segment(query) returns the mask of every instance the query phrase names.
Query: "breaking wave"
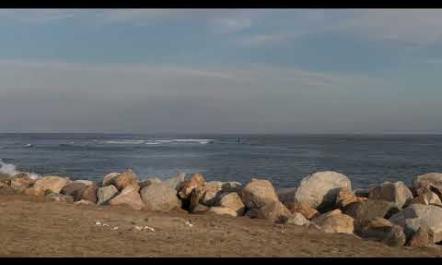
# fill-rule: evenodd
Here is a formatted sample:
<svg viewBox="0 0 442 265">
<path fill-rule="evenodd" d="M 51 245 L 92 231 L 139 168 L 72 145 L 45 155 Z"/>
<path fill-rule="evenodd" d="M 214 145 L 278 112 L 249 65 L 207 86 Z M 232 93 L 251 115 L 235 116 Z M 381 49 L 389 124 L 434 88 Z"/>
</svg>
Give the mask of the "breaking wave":
<svg viewBox="0 0 442 265">
<path fill-rule="evenodd" d="M 0 158 L 0 173 L 3 174 L 11 176 L 14 176 L 18 174 L 23 173 L 27 174 L 29 178 L 36 179 L 40 178 L 40 175 L 30 172 L 22 172 L 18 170 L 17 171 L 16 165 L 7 163 L 4 163 Z"/>
<path fill-rule="evenodd" d="M 148 145 L 172 144 L 182 143 L 189 144 L 207 144 L 212 142 L 214 140 L 210 139 L 159 139 L 157 140 L 112 140 L 106 141 L 103 143 L 107 144 L 111 144 L 132 145 L 139 145 L 143 144 Z"/>
</svg>

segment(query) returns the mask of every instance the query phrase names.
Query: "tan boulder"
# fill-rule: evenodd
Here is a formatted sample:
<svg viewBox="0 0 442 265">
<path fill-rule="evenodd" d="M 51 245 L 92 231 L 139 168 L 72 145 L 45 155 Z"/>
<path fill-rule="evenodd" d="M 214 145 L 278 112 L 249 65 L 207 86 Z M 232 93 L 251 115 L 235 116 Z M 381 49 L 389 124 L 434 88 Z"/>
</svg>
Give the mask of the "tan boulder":
<svg viewBox="0 0 442 265">
<path fill-rule="evenodd" d="M 305 218 L 301 213 L 297 212 L 296 212 L 291 215 L 293 216 L 290 216 L 286 223 L 288 224 L 292 224 L 300 226 L 306 226 L 310 225 L 310 221 Z"/>
<path fill-rule="evenodd" d="M 116 177 L 120 175 L 120 173 L 116 172 L 112 172 L 110 173 L 105 176 L 104 177 L 102 181 L 102 186 L 107 186 L 112 184 L 112 180 Z"/>
<path fill-rule="evenodd" d="M 204 186 L 202 188 L 203 193 L 204 193 L 201 199 L 201 203 L 208 206 L 214 206 L 217 202 L 218 201 L 223 189 L 223 185 L 222 182 L 214 181 L 210 182 L 206 182 Z"/>
<path fill-rule="evenodd" d="M 412 182 L 414 189 L 418 189 L 422 187 L 430 187 L 432 191 L 436 193 L 440 198 L 442 201 L 442 173 L 433 172 L 414 177 Z"/>
<path fill-rule="evenodd" d="M 136 210 L 140 210 L 143 209 L 144 205 L 137 188 L 131 185 L 130 185 L 125 188 L 117 195 L 109 201 L 109 205 L 126 205 Z"/>
<path fill-rule="evenodd" d="M 28 188 L 32 186 L 36 181 L 36 180 L 31 178 L 27 176 L 22 176 L 24 177 L 12 178 L 10 184 L 11 188 L 18 192 L 23 192 Z"/>
<path fill-rule="evenodd" d="M 335 210 L 325 213 L 313 219 L 312 222 L 316 224 L 321 227 L 321 230 L 327 233 L 338 233 L 353 234 L 354 228 L 354 221 L 352 217 L 344 214 L 339 209 L 335 209 Z"/>
<path fill-rule="evenodd" d="M 305 203 L 299 202 L 294 202 L 289 208 L 289 210 L 293 213 L 299 213 L 301 214 L 309 220 L 313 219 L 315 217 L 319 216 L 320 214 L 316 209 L 312 208 Z"/>
<path fill-rule="evenodd" d="M 336 202 L 336 206 L 339 208 L 343 208 L 352 203 L 361 201 L 358 197 L 351 192 L 348 188 L 341 188 L 337 194 Z"/>
<path fill-rule="evenodd" d="M 227 215 L 235 217 L 237 216 L 237 212 L 232 209 L 225 207 L 210 207 L 209 212 L 210 213 L 212 213 L 220 215 Z"/>
<path fill-rule="evenodd" d="M 419 204 L 429 205 L 442 206 L 442 203 L 438 195 L 433 192 L 427 187 L 428 188 L 421 188 L 418 190 L 417 191 L 417 196 L 410 201 L 410 204 L 418 203 Z"/>
<path fill-rule="evenodd" d="M 114 177 L 110 179 L 110 183 L 113 185 L 120 191 L 129 186 L 132 186 L 139 191 L 138 178 L 134 171 L 130 169 L 129 169 Z"/>
<path fill-rule="evenodd" d="M 83 193 L 82 194 L 82 200 L 85 200 L 90 201 L 94 203 L 97 203 L 98 199 L 97 195 L 98 191 L 98 187 L 99 188 L 97 183 L 93 182 L 91 185 L 87 185 Z"/>
<path fill-rule="evenodd" d="M 39 179 L 35 182 L 33 186 L 34 194 L 36 196 L 41 196 L 45 194 L 45 192 L 49 191 L 55 193 L 60 193 L 63 187 L 69 183 L 71 181 L 67 178 L 56 176 L 46 176 L 40 179 Z"/>
<path fill-rule="evenodd" d="M 369 194 L 369 199 L 378 200 L 384 200 L 392 202 L 399 208 L 401 208 L 408 203 L 413 199 L 413 195 L 409 188 L 401 181 L 398 181 L 394 183 L 388 181 L 381 184 L 370 189 Z"/>
<path fill-rule="evenodd" d="M 433 236 L 431 232 L 427 227 L 423 226 L 421 226 L 411 237 L 407 244 L 408 246 L 415 247 L 425 247 L 433 244 Z"/>
<path fill-rule="evenodd" d="M 396 225 L 385 219 L 380 217 L 376 217 L 367 223 L 365 225 L 359 232 L 358 230 L 358 235 L 364 238 L 373 239 L 378 241 L 383 242 L 391 246 L 403 246 L 406 241 L 406 237 L 403 230 L 400 226 Z"/>
<path fill-rule="evenodd" d="M 178 196 L 182 199 L 187 199 L 190 195 L 193 190 L 194 189 L 198 187 L 203 187 L 205 183 L 205 179 L 201 173 L 196 173 L 192 175 L 192 176 L 189 180 L 185 180 L 180 186 L 178 190 Z"/>
<path fill-rule="evenodd" d="M 101 187 L 99 188 L 97 192 L 98 201 L 97 204 L 99 205 L 103 205 L 109 202 L 109 200 L 110 200 L 118 194 L 118 190 L 115 186 L 111 185 L 107 185 L 109 186 Z"/>
<path fill-rule="evenodd" d="M 84 192 L 87 186 L 85 184 L 77 182 L 72 182 L 64 186 L 60 193 L 65 195 L 72 196 L 75 202 L 76 201 L 81 200 Z"/>
<path fill-rule="evenodd" d="M 335 207 L 337 194 L 341 188 L 346 188 L 351 191 L 351 183 L 350 179 L 346 176 L 340 173 L 332 171 L 322 171 L 320 172 L 316 172 L 302 179 L 300 185 L 297 189 L 295 195 L 295 201 L 304 203 L 311 207 L 316 209 L 322 212 Z"/>
<path fill-rule="evenodd" d="M 249 209 L 246 213 L 246 215 L 252 218 L 266 219 L 274 223 L 286 223 L 287 221 L 291 216 L 292 215 L 290 211 L 279 201 L 274 201 L 276 202 L 269 203 L 259 208 L 253 208 Z"/>
<path fill-rule="evenodd" d="M 145 187 L 140 191 L 141 197 L 146 206 L 145 208 L 149 210 L 156 211 L 168 211 L 172 210 L 176 208 L 181 208 L 181 202 L 177 196 L 177 191 L 169 185 L 165 183 L 153 183 L 150 185 Z"/>
<path fill-rule="evenodd" d="M 232 193 L 227 193 L 222 196 L 217 205 L 222 207 L 226 207 L 233 210 L 237 213 L 238 217 L 244 215 L 245 210 L 245 206 L 237 192 L 230 192 Z"/>
<path fill-rule="evenodd" d="M 260 208 L 266 205 L 274 203 L 279 201 L 278 197 L 274 188 L 270 181 L 266 180 L 257 179 L 253 178 L 243 189 L 240 194 L 242 200 L 247 208 Z"/>
</svg>

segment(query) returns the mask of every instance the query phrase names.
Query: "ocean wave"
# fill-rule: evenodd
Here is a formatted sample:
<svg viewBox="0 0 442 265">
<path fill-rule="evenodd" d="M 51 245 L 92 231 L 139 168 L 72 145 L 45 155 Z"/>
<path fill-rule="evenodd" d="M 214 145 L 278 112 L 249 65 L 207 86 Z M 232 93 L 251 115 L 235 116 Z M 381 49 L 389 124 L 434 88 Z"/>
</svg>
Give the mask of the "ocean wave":
<svg viewBox="0 0 442 265">
<path fill-rule="evenodd" d="M 111 144 L 132 145 L 138 145 L 142 144 L 149 145 L 172 144 L 177 144 L 181 143 L 190 144 L 207 144 L 213 141 L 213 139 L 167 139 L 145 140 L 133 140 L 125 139 L 123 140 L 112 140 L 104 141 L 105 144 Z"/>
<path fill-rule="evenodd" d="M 17 170 L 16 165 L 7 163 L 4 163 L 0 158 L 0 173 L 3 174 L 11 176 L 15 176 L 15 175 L 23 173 L 27 174 L 27 176 L 33 179 L 37 179 L 41 176 L 37 174 L 32 172 L 24 172 Z"/>
</svg>

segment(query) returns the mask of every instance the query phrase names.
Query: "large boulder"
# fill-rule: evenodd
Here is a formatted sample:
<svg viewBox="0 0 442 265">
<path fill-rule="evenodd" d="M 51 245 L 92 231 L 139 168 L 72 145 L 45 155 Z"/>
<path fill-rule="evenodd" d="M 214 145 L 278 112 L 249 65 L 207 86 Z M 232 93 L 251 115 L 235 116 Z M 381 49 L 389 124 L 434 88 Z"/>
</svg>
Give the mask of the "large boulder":
<svg viewBox="0 0 442 265">
<path fill-rule="evenodd" d="M 218 206 L 230 208 L 236 212 L 238 216 L 244 215 L 245 210 L 245 206 L 237 192 L 231 192 L 229 193 L 225 193 L 221 198 L 217 204 Z"/>
<path fill-rule="evenodd" d="M 133 188 L 139 190 L 138 179 L 138 178 L 134 171 L 130 169 L 128 169 L 120 174 L 110 178 L 108 182 L 113 185 L 120 191 L 129 186 L 133 186 Z"/>
<path fill-rule="evenodd" d="M 69 183 L 71 181 L 67 178 L 56 176 L 46 176 L 42 178 L 37 180 L 34 184 L 32 188 L 35 196 L 40 196 L 44 195 L 47 191 L 49 191 L 53 193 L 60 193 L 63 187 Z"/>
<path fill-rule="evenodd" d="M 74 201 L 78 201 L 82 199 L 83 194 L 87 186 L 86 184 L 78 182 L 72 182 L 63 187 L 62 191 L 61 189 L 61 194 L 72 196 Z"/>
<path fill-rule="evenodd" d="M 361 237 L 375 240 L 383 242 L 391 246 L 400 246 L 404 245 L 406 241 L 406 237 L 401 226 L 395 225 L 389 221 L 383 218 L 377 217 L 365 224 L 365 225 L 358 233 Z"/>
<path fill-rule="evenodd" d="M 278 200 L 267 204 L 261 207 L 257 208 L 250 208 L 246 213 L 247 216 L 253 218 L 265 219 L 270 221 L 274 223 L 286 223 L 291 216 L 292 215 L 290 211 Z"/>
<path fill-rule="evenodd" d="M 436 193 L 432 192 L 428 187 L 426 188 L 421 188 L 417 190 L 417 196 L 410 201 L 410 204 L 418 203 L 419 204 L 429 205 L 442 206 L 442 203 L 439 197 Z"/>
<path fill-rule="evenodd" d="M 279 201 L 278 197 L 274 188 L 270 181 L 266 180 L 257 179 L 253 178 L 243 189 L 241 192 L 241 198 L 247 208 L 260 208 L 269 204 L 271 204 Z"/>
<path fill-rule="evenodd" d="M 215 205 L 219 199 L 220 195 L 221 195 L 223 190 L 222 187 L 223 183 L 221 182 L 216 181 L 212 181 L 210 182 L 206 182 L 204 186 L 200 188 L 203 194 L 201 199 L 201 203 L 207 206 L 215 206 Z"/>
<path fill-rule="evenodd" d="M 369 200 L 371 199 L 365 201 L 353 203 L 346 206 L 343 210 L 344 213 L 354 218 L 355 220 L 355 230 L 358 230 L 363 227 L 369 222 L 374 219 L 379 217 L 382 218 L 389 218 L 394 214 L 400 211 L 394 203 L 382 200 Z"/>
<path fill-rule="evenodd" d="M 324 171 L 320 172 L 317 172 L 306 177 L 302 180 L 295 194 L 295 201 L 304 203 L 313 208 L 317 209 L 322 212 L 334 207 L 336 202 L 336 198 L 339 190 L 342 188 L 346 188 L 351 191 L 351 183 L 350 179 L 346 176 L 337 172 L 331 171 Z"/>
<path fill-rule="evenodd" d="M 237 216 L 237 212 L 232 209 L 225 207 L 220 207 L 214 206 L 216 207 L 210 207 L 209 212 L 210 213 L 212 213 L 220 215 L 227 215 L 235 217 Z"/>
<path fill-rule="evenodd" d="M 102 186 L 107 186 L 111 184 L 112 184 L 112 179 L 120 175 L 120 173 L 116 172 L 112 172 L 110 173 L 105 176 L 104 177 L 102 181 Z"/>
<path fill-rule="evenodd" d="M 144 188 L 140 191 L 141 197 L 146 206 L 146 209 L 154 211 L 168 211 L 172 210 L 176 208 L 181 208 L 181 202 L 177 196 L 177 191 L 167 184 L 163 183 L 152 183 L 152 184 Z"/>
<path fill-rule="evenodd" d="M 389 201 L 395 203 L 398 208 L 401 208 L 408 203 L 413 199 L 413 195 L 409 188 L 402 182 L 398 181 L 394 183 L 388 181 L 378 186 L 373 187 L 369 192 L 369 199 L 382 200 Z"/>
<path fill-rule="evenodd" d="M 36 181 L 36 180 L 31 178 L 27 176 L 22 176 L 24 177 L 16 177 L 11 179 L 10 184 L 11 188 L 16 191 L 22 193 L 20 192 L 24 192 L 26 189 L 31 187 Z"/>
<path fill-rule="evenodd" d="M 345 188 L 341 188 L 337 194 L 336 202 L 336 206 L 339 208 L 344 208 L 349 205 L 353 203 L 362 201 L 367 198 L 360 197 L 362 198 L 360 198 L 358 197 L 349 190 L 350 189 Z"/>
<path fill-rule="evenodd" d="M 320 214 L 316 209 L 312 208 L 305 203 L 299 202 L 294 202 L 294 203 L 290 205 L 289 209 L 293 214 L 298 213 L 302 214 L 305 217 L 309 220 L 310 220 L 320 215 Z"/>
<path fill-rule="evenodd" d="M 296 212 L 290 216 L 286 223 L 288 224 L 292 224 L 300 226 L 306 226 L 310 225 L 310 221 L 304 217 L 301 213 L 297 212 Z"/>
<path fill-rule="evenodd" d="M 284 204 L 287 205 L 293 204 L 296 191 L 297 188 L 295 187 L 291 188 L 287 188 L 279 189 L 277 192 L 278 199 Z"/>
<path fill-rule="evenodd" d="M 410 238 L 417 232 L 420 227 L 427 227 L 431 233 L 433 237 L 433 242 L 436 243 L 442 241 L 442 208 L 431 205 L 413 204 L 388 219 L 393 223 L 399 225 L 404 228 L 404 231 L 408 238 Z"/>
<path fill-rule="evenodd" d="M 91 183 L 93 184 L 87 185 L 82 194 L 82 199 L 85 200 L 95 203 L 97 203 L 98 199 L 97 195 L 98 191 L 98 184 L 94 182 Z"/>
<path fill-rule="evenodd" d="M 109 205 L 126 205 L 136 210 L 140 210 L 143 209 L 144 205 L 137 188 L 134 186 L 130 185 L 125 188 L 116 196 L 109 201 Z"/>
<path fill-rule="evenodd" d="M 433 236 L 431 232 L 428 228 L 429 227 L 421 226 L 417 231 L 415 234 L 413 234 L 407 244 L 408 246 L 413 247 L 425 247 L 433 244 Z"/>
<path fill-rule="evenodd" d="M 432 172 L 434 173 L 429 173 L 417 176 L 413 178 L 412 182 L 414 189 L 418 189 L 422 187 L 431 186 L 435 188 L 439 191 L 439 196 L 442 192 L 442 173 L 438 173 Z"/>
<path fill-rule="evenodd" d="M 110 200 L 118 194 L 118 190 L 115 186 L 111 185 L 107 185 L 109 186 L 101 187 L 99 188 L 97 192 L 98 201 L 97 203 L 98 205 L 102 205 L 106 204 Z"/>
<path fill-rule="evenodd" d="M 192 175 L 192 177 L 188 180 L 184 180 L 186 181 L 182 182 L 178 189 L 178 196 L 182 199 L 188 199 L 190 195 L 195 188 L 199 188 L 203 187 L 205 183 L 205 179 L 201 173 L 196 173 Z"/>
<path fill-rule="evenodd" d="M 340 209 L 335 209 L 335 210 L 325 213 L 313 219 L 312 222 L 320 227 L 323 232 L 328 233 L 338 233 L 353 234 L 354 230 L 354 222 L 353 218 L 347 215 L 342 213 Z"/>
</svg>

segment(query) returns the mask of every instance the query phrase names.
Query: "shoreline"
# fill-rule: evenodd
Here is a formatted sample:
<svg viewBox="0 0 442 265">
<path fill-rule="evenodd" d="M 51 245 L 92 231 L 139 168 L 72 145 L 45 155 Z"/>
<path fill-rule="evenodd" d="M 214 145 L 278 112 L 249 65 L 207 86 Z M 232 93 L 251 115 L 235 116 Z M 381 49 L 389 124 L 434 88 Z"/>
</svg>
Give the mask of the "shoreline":
<svg viewBox="0 0 442 265">
<path fill-rule="evenodd" d="M 441 256 L 442 248 L 439 244 L 442 240 L 442 210 L 442 185 L 442 174 L 433 173 L 415 177 L 411 187 L 401 182 L 385 182 L 366 190 L 352 190 L 351 181 L 347 176 L 331 171 L 322 171 L 306 176 L 299 186 L 276 191 L 270 181 L 263 179 L 252 179 L 249 183 L 208 181 L 199 172 L 189 176 L 181 174 L 166 180 L 153 178 L 141 181 L 133 171 L 129 169 L 123 172 L 113 172 L 103 177 L 101 183 L 85 180 L 77 180 L 56 176 L 45 176 L 32 179 L 25 171 L 14 175 L 0 175 L 0 206 L 7 215 L 0 217 L 2 223 L 1 234 L 8 234 L 10 229 L 21 223 L 29 233 L 42 233 L 47 230 L 69 237 L 64 230 L 68 228 L 70 220 L 74 220 L 89 233 L 94 230 L 88 237 L 98 240 L 98 234 L 113 232 L 118 236 L 144 234 L 152 235 L 160 230 L 168 236 L 164 247 L 173 242 L 176 234 L 185 230 L 190 232 L 188 240 L 196 239 L 193 233 L 197 232 L 203 241 L 201 248 L 210 248 L 211 237 L 217 236 L 229 242 L 228 247 L 238 244 L 230 241 L 241 239 L 243 251 L 253 245 L 250 240 L 264 242 L 257 232 L 247 228 L 255 225 L 275 241 L 269 252 L 243 252 L 251 255 L 302 256 L 362 256 L 420 255 Z M 329 237 L 331 241 L 341 240 L 332 252 L 320 253 L 314 249 L 329 248 L 327 240 L 315 239 L 312 244 L 312 249 L 296 250 L 289 246 L 304 237 Z M 198 251 L 199 255 L 242 256 L 237 253 L 216 249 L 209 251 Z M 146 221 L 139 222 L 140 215 L 166 219 L 153 225 Z M 84 223 L 81 219 L 89 212 L 98 220 Z M 219 221 L 223 224 L 216 234 L 211 228 Z M 365 252 L 357 247 L 366 246 L 378 250 Z M 30 220 L 18 220 L 29 214 L 36 216 Z M 114 215 L 119 217 L 108 224 L 106 218 Z M 76 239 L 69 243 L 77 246 L 84 244 Z M 236 232 L 231 231 L 231 222 L 237 223 Z M 163 251 L 162 255 L 173 256 L 178 253 Z M 149 255 L 144 251 L 129 254 L 145 256 Z M 50 217 L 59 218 L 57 222 L 51 221 Z M 30 222 L 41 223 L 33 227 Z M 91 252 L 84 250 L 84 256 Z M 94 236 L 98 228 L 101 232 Z M 18 233 L 16 240 L 21 240 Z M 36 221 L 37 216 L 43 220 Z M 34 207 L 40 209 L 33 212 Z M 348 240 L 353 243 L 343 243 Z M 201 224 L 205 227 L 202 231 Z"/>
</svg>

